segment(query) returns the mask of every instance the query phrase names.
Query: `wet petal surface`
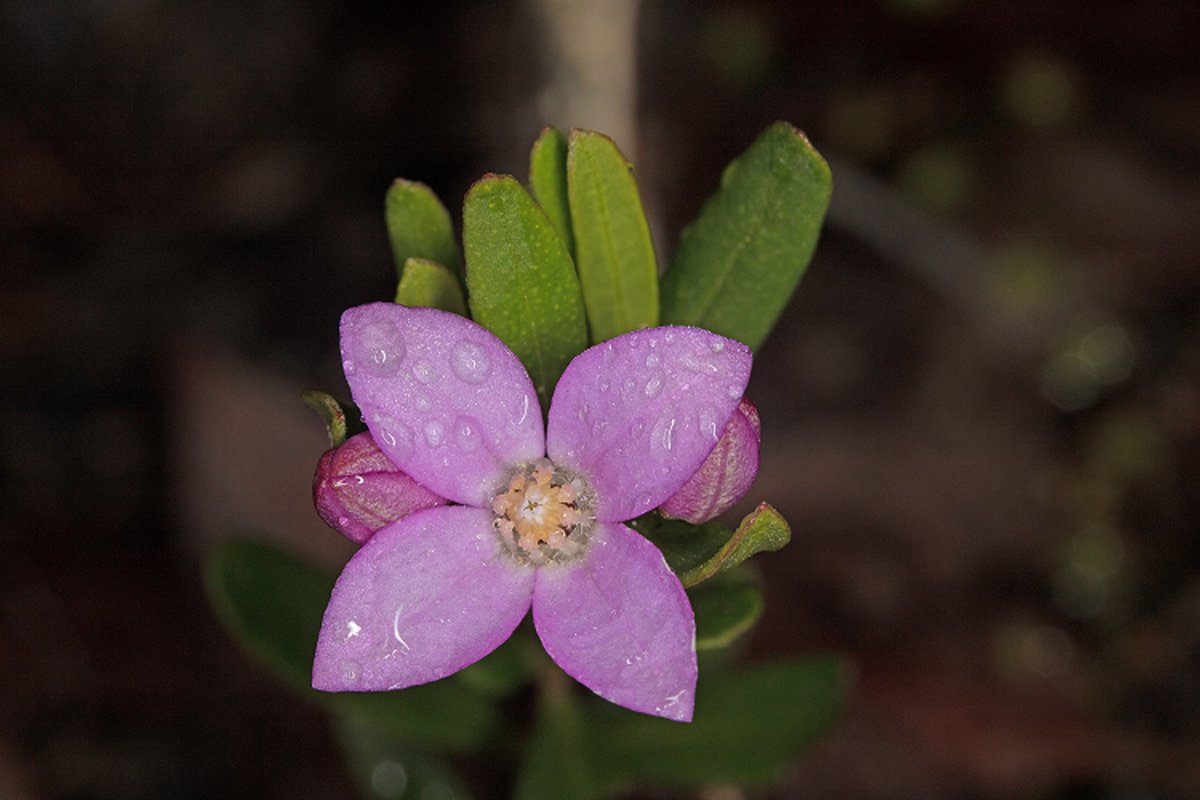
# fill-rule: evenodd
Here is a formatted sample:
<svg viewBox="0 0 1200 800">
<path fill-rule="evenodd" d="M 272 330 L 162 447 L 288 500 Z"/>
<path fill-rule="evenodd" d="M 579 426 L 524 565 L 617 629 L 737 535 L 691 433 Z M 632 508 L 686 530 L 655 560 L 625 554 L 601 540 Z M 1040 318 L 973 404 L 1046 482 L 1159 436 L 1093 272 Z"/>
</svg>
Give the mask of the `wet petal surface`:
<svg viewBox="0 0 1200 800">
<path fill-rule="evenodd" d="M 417 512 L 378 531 L 347 564 L 335 586 L 323 620 L 313 667 L 313 688 L 331 691 L 375 691 L 402 688 L 443 678 L 475 662 L 504 642 L 529 610 L 536 572 L 500 552 L 502 545 L 492 529 L 490 512 L 456 505 Z"/>
<path fill-rule="evenodd" d="M 652 544 L 624 525 L 600 523 L 593 532 L 586 555 L 578 561 L 539 568 L 533 598 L 534 624 L 549 655 L 570 675 L 603 698 L 633 710 L 681 721 L 691 721 L 697 672 L 693 612 L 681 584 Z"/>
<path fill-rule="evenodd" d="M 635 331 L 591 348 L 572 360 L 558 383 L 548 416 L 547 453 L 554 462 L 586 474 L 597 494 L 597 518 L 606 521 L 625 521 L 656 507 L 676 492 L 700 466 L 715 445 L 744 392 L 750 374 L 751 354 L 745 345 L 696 328 L 664 327 Z"/>
<path fill-rule="evenodd" d="M 344 370 L 354 398 L 376 443 L 397 466 L 431 491 L 455 501 L 481 507 L 510 465 L 542 456 L 544 439 L 540 409 L 531 381 L 517 357 L 491 333 L 465 318 L 435 309 L 407 307 L 389 303 L 377 303 L 348 309 L 341 320 L 341 348 Z"/>
</svg>

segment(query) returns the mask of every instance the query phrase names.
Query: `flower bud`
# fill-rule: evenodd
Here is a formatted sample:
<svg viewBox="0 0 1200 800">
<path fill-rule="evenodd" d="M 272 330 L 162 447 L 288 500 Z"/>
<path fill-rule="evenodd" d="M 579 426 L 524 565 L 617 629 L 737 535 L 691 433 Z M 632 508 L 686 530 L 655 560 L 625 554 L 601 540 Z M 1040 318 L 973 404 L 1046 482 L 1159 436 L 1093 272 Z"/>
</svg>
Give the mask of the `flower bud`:
<svg viewBox="0 0 1200 800">
<path fill-rule="evenodd" d="M 326 451 L 318 462 L 313 482 L 313 499 L 317 512 L 327 524 L 356 543 L 363 544 L 380 528 L 418 510 L 444 505 L 445 499 L 431 492 L 396 467 L 376 445 L 369 433 L 363 432 L 348 439 L 341 445 Z"/>
<path fill-rule="evenodd" d="M 726 511 L 746 494 L 759 468 L 760 422 L 755 405 L 743 397 L 727 424 L 715 447 L 700 467 L 676 493 L 659 507 L 664 516 L 682 519 L 695 524 L 706 522 Z"/>
</svg>

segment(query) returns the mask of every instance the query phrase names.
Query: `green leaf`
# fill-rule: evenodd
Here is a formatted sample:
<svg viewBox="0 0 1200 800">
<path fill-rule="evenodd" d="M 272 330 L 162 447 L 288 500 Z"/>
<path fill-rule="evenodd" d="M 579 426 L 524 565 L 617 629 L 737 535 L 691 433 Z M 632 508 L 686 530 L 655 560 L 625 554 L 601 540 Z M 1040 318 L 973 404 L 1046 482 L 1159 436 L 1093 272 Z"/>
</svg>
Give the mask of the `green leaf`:
<svg viewBox="0 0 1200 800">
<path fill-rule="evenodd" d="M 708 581 L 688 592 L 696 622 L 696 651 L 712 650 L 727 647 L 751 629 L 761 616 L 763 609 L 762 593 L 754 582 L 744 577 Z"/>
<path fill-rule="evenodd" d="M 713 556 L 700 565 L 685 572 L 679 577 L 685 586 L 693 586 L 715 575 L 719 572 L 733 568 L 759 552 L 779 550 L 790 541 L 791 529 L 780 513 L 767 503 L 761 503 L 756 509 L 744 518 L 730 537 Z"/>
<path fill-rule="evenodd" d="M 440 263 L 426 259 L 411 257 L 406 260 L 398 285 L 395 302 L 404 305 L 437 308 L 464 316 L 467 315 L 466 303 L 460 283 L 451 271 Z"/>
<path fill-rule="evenodd" d="M 512 176 L 487 175 L 473 185 L 467 195 L 464 207 L 464 243 L 468 267 L 467 276 L 470 310 L 475 321 L 492 331 L 519 357 L 528 370 L 545 410 L 558 377 L 572 358 L 587 347 L 586 324 L 578 280 L 570 258 L 548 218 Z"/>
<path fill-rule="evenodd" d="M 325 423 L 330 441 L 331 447 L 338 447 L 347 439 L 347 421 L 345 412 L 340 403 L 330 395 L 322 391 L 316 390 L 307 390 L 302 393 L 302 400 L 320 415 Z"/>
<path fill-rule="evenodd" d="M 461 260 L 449 213 L 431 189 L 422 183 L 396 178 L 385 197 L 385 219 L 398 275 L 401 279 L 408 258 L 428 259 L 444 265 L 456 272 L 461 272 Z"/>
<path fill-rule="evenodd" d="M 547 215 L 568 251 L 573 257 L 575 250 L 568 199 L 567 176 L 567 139 L 560 131 L 552 127 L 546 127 L 533 145 L 530 158 L 529 181 L 532 194 Z"/>
<path fill-rule="evenodd" d="M 694 525 L 683 520 L 662 518 L 656 511 L 630 522 L 634 528 L 658 547 L 672 571 L 681 576 L 697 570 L 717 554 L 733 535 L 733 531 L 725 525 L 717 521 L 712 521 L 699 525 Z"/>
<path fill-rule="evenodd" d="M 495 710 L 488 701 L 452 682 L 444 681 L 392 692 L 370 693 L 325 693 L 311 689 L 311 670 L 314 650 L 325 607 L 334 583 L 334 576 L 303 561 L 274 544 L 254 539 L 228 539 L 215 547 L 207 560 L 205 574 L 208 596 L 223 623 L 249 651 L 299 694 L 336 712 L 364 717 L 414 744 L 461 749 L 477 748 L 489 743 L 499 721 Z"/>
<path fill-rule="evenodd" d="M 543 688 L 533 734 L 520 767 L 514 797 L 518 800 L 592 800 L 603 797 L 613 788 L 612 782 L 599 773 L 594 762 L 598 754 L 596 733 L 572 694 L 573 688 L 566 677 L 556 671 L 558 679 Z"/>
<path fill-rule="evenodd" d="M 646 515 L 633 522 L 634 527 L 661 550 L 669 566 L 679 577 L 685 587 L 691 587 L 740 564 L 758 552 L 779 550 L 790 541 L 791 529 L 780 513 L 767 503 L 762 503 L 743 519 L 736 530 L 732 531 L 719 522 L 711 521 L 698 526 L 680 520 L 656 518 L 658 515 Z"/>
<path fill-rule="evenodd" d="M 567 163 L 568 191 L 571 223 L 575 240 L 575 256 L 583 292 L 592 342 L 600 342 L 632 330 L 657 325 L 659 318 L 658 273 L 652 242 L 631 166 L 609 138 L 593 131 L 573 130 L 570 135 Z"/>
<path fill-rule="evenodd" d="M 470 797 L 457 774 L 442 760 L 413 747 L 389 730 L 358 717 L 345 717 L 338 720 L 336 730 L 348 770 L 363 797 L 381 800 L 419 800 L 432 797 L 466 800 Z"/>
<path fill-rule="evenodd" d="M 455 674 L 454 678 L 482 695 L 493 697 L 506 697 L 511 695 L 526 683 L 528 676 L 524 648 L 530 645 L 524 640 L 528 635 L 528 631 L 524 623 L 506 642 L 487 656 Z"/>
<path fill-rule="evenodd" d="M 662 316 L 667 323 L 697 326 L 741 341 L 756 349 L 763 343 L 788 301 L 811 259 L 831 194 L 830 168 L 800 131 L 781 121 L 771 126 L 725 170 L 719 190 L 707 201 L 696 220 L 684 232 L 677 252 L 662 280 Z"/>
<path fill-rule="evenodd" d="M 619 775 L 648 785 L 695 789 L 709 784 L 732 783 L 761 786 L 776 780 L 787 764 L 804 748 L 833 727 L 845 702 L 849 679 L 847 664 L 834 656 L 770 663 L 735 672 L 701 677 L 697 693 L 695 719 L 689 726 L 614 708 L 596 710 L 609 718 L 593 728 L 603 735 L 603 747 L 597 749 L 611 785 L 619 784 Z"/>
</svg>

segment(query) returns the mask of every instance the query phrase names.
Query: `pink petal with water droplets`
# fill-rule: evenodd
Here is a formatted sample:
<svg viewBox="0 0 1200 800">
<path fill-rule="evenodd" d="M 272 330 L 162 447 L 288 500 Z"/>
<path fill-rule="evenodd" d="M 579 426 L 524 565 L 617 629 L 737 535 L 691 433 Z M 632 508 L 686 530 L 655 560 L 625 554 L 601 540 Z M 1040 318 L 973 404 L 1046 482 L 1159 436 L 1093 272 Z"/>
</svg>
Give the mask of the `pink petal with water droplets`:
<svg viewBox="0 0 1200 800">
<path fill-rule="evenodd" d="M 347 380 L 372 436 L 391 461 L 428 489 L 454 501 L 482 507 L 512 464 L 542 457 L 544 439 L 540 409 L 531 381 L 518 358 L 491 333 L 461 316 L 429 308 L 411 308 L 387 302 L 347 309 L 341 320 L 341 351 Z"/>
<path fill-rule="evenodd" d="M 416 511 L 445 504 L 445 500 L 422 486 L 397 468 L 375 444 L 369 433 L 364 432 L 349 438 L 343 444 L 324 453 L 318 463 L 313 482 L 313 495 L 315 508 L 325 522 L 354 542 L 362 544 L 376 531 L 388 524 Z"/>
<path fill-rule="evenodd" d="M 752 360 L 748 346 L 694 327 L 661 327 L 630 332 L 586 350 L 569 363 L 556 388 L 549 414 L 546 452 L 554 462 L 586 474 L 597 494 L 597 517 L 604 521 L 625 521 L 656 507 L 676 492 L 700 466 L 718 440 L 746 387 Z"/>
<path fill-rule="evenodd" d="M 720 440 L 698 470 L 679 490 L 660 506 L 660 511 L 665 515 L 698 524 L 708 521 L 725 512 L 746 494 L 755 478 L 759 463 L 760 425 L 757 410 L 751 402 L 743 398 L 727 424 Z"/>
<path fill-rule="evenodd" d="M 381 691 L 421 684 L 450 675 L 482 658 L 506 640 L 529 610 L 536 572 L 500 552 L 502 545 L 492 529 L 490 512 L 458 505 L 420 511 L 380 530 L 348 562 L 335 586 L 322 623 L 313 666 L 313 687 L 329 691 Z"/>
<path fill-rule="evenodd" d="M 540 567 L 533 596 L 534 624 L 548 653 L 564 671 L 605 699 L 631 709 L 679 721 L 691 721 L 697 672 L 694 616 L 684 589 L 654 545 L 624 525 L 599 523 L 594 530 L 585 555 L 577 561 Z"/>
</svg>

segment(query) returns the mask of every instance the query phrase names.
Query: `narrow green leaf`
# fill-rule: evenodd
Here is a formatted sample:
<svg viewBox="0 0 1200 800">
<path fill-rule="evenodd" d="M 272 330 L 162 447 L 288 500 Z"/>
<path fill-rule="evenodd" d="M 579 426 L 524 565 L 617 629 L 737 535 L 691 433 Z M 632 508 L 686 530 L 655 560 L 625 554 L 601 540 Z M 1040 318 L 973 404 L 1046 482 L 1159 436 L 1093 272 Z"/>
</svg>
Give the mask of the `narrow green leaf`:
<svg viewBox="0 0 1200 800">
<path fill-rule="evenodd" d="M 567 174 L 567 139 L 560 131 L 552 127 L 546 127 L 533 145 L 530 158 L 529 181 L 532 194 L 547 215 L 570 254 L 574 255 L 575 249 L 568 199 Z"/>
<path fill-rule="evenodd" d="M 592 342 L 600 342 L 632 330 L 658 325 L 659 316 L 658 277 L 657 265 L 649 230 L 631 166 L 609 137 L 591 131 L 573 130 L 569 136 L 567 170 L 571 225 L 574 233 L 576 261 L 582 287 Z"/>
<path fill-rule="evenodd" d="M 686 586 L 693 586 L 720 572 L 737 566 L 756 553 L 779 550 L 790 541 L 791 531 L 786 521 L 773 507 L 766 503 L 761 503 L 756 509 L 744 518 L 728 540 L 714 555 L 702 564 L 687 571 L 680 575 L 681 582 Z"/>
<path fill-rule="evenodd" d="M 514 797 L 518 800 L 543 800 L 548 797 L 557 800 L 594 800 L 605 796 L 612 787 L 598 772 L 593 762 L 597 755 L 595 732 L 572 694 L 573 688 L 562 675 L 562 682 L 543 687 L 543 694 L 540 699 L 534 731 L 519 771 Z"/>
<path fill-rule="evenodd" d="M 621 775 L 648 785 L 693 789 L 718 782 L 760 786 L 774 781 L 800 750 L 831 729 L 840 715 L 849 683 L 848 665 L 834 656 L 807 659 L 775 662 L 732 673 L 700 677 L 693 723 L 685 725 L 617 709 L 597 709 L 596 715 L 605 714 L 609 718 L 593 729 L 604 736 L 604 746 L 596 750 L 612 783 Z"/>
<path fill-rule="evenodd" d="M 691 587 L 738 565 L 758 552 L 779 550 L 790 541 L 790 528 L 780 513 L 767 503 L 762 503 L 741 521 L 737 529 L 732 531 L 720 522 L 712 521 L 696 526 L 681 520 L 660 518 L 657 514 L 647 514 L 632 523 L 633 527 L 658 547 L 671 568 L 679 577 L 685 587 Z"/>
<path fill-rule="evenodd" d="M 464 243 L 468 267 L 467 278 L 470 310 L 475 321 L 492 331 L 516 353 L 528 370 L 545 410 L 559 375 L 573 357 L 587 347 L 586 323 L 579 285 L 571 260 L 548 218 L 516 180 L 510 176 L 487 175 L 473 185 L 466 197 L 464 208 Z"/>
<path fill-rule="evenodd" d="M 832 189 L 829 167 L 800 131 L 781 121 L 771 126 L 725 170 L 719 190 L 707 201 L 696 220 L 684 232 L 677 252 L 662 280 L 662 316 L 666 323 L 698 326 L 741 341 L 757 349 L 772 329 L 808 265 L 817 241 Z"/>
<path fill-rule="evenodd" d="M 740 577 L 710 581 L 688 592 L 696 622 L 696 651 L 712 650 L 726 647 L 753 628 L 762 614 L 763 600 L 761 591 L 751 579 Z"/>
<path fill-rule="evenodd" d="M 437 308 L 464 316 L 467 315 L 466 302 L 459 281 L 449 269 L 441 264 L 431 260 L 413 257 L 406 260 L 398 285 L 395 302 L 404 305 Z"/>
<path fill-rule="evenodd" d="M 325 423 L 330 441 L 331 447 L 338 447 L 347 439 L 347 421 L 345 411 L 337 400 L 327 393 L 317 390 L 307 390 L 302 393 L 302 400 L 320 415 Z"/>
<path fill-rule="evenodd" d="M 465 749 L 487 745 L 499 722 L 492 704 L 460 685 L 444 681 L 392 692 L 370 693 L 322 693 L 311 688 L 311 670 L 314 650 L 324 611 L 334 583 L 334 576 L 309 564 L 270 542 L 250 539 L 230 539 L 216 546 L 207 559 L 205 574 L 208 596 L 223 623 L 255 657 L 271 669 L 284 683 L 308 699 L 341 714 L 362 716 L 416 745 Z"/>
<path fill-rule="evenodd" d="M 697 526 L 682 520 L 662 518 L 656 511 L 630 522 L 632 527 L 656 545 L 662 553 L 668 565 L 676 575 L 683 575 L 698 569 L 715 556 L 734 534 L 726 525 L 714 520 Z"/>
<path fill-rule="evenodd" d="M 385 197 L 385 218 L 398 276 L 402 278 L 405 264 L 410 257 L 428 259 L 444 265 L 456 272 L 461 272 L 461 260 L 449 213 L 431 189 L 422 183 L 396 178 Z"/>
</svg>

